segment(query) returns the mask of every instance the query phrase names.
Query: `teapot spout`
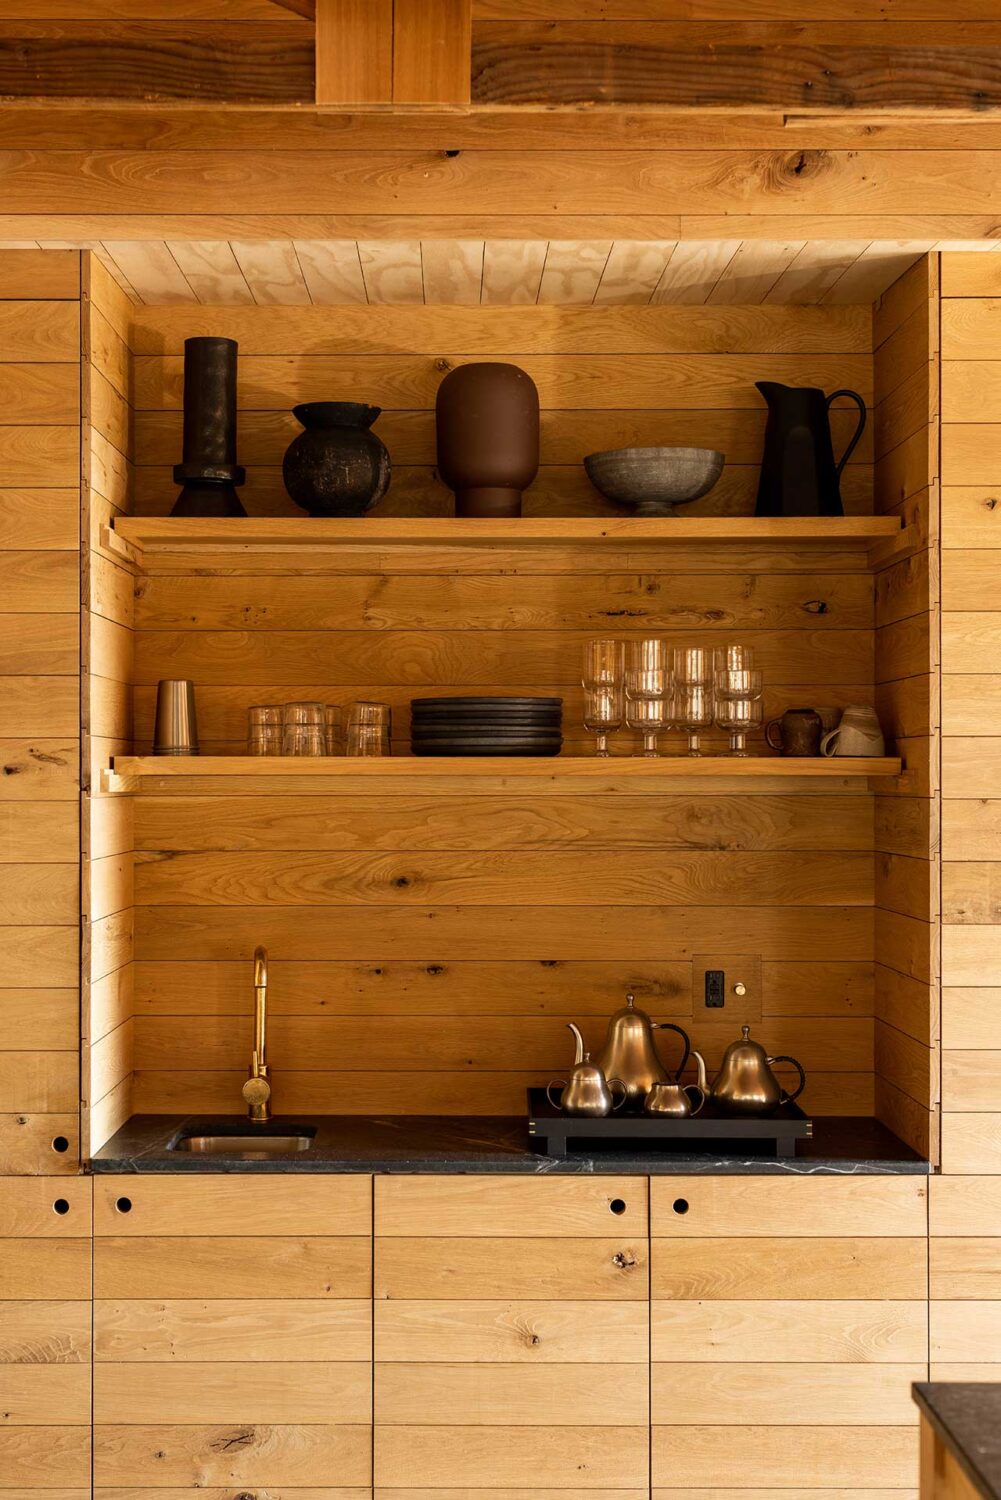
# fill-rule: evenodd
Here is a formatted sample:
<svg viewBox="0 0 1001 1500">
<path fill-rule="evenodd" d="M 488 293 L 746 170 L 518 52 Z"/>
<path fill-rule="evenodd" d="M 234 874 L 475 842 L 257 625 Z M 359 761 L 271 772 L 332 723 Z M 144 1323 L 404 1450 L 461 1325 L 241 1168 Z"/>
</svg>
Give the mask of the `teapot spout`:
<svg viewBox="0 0 1001 1500">
<path fill-rule="evenodd" d="M 570 1022 L 566 1026 L 574 1035 L 576 1048 L 574 1062 L 575 1067 L 584 1061 L 584 1043 L 582 1034 L 576 1023 Z"/>
<path fill-rule="evenodd" d="M 709 1091 L 705 1061 L 702 1055 L 697 1049 L 693 1049 L 691 1055 L 696 1064 L 697 1073 L 696 1080 L 698 1088 L 707 1095 Z"/>
</svg>

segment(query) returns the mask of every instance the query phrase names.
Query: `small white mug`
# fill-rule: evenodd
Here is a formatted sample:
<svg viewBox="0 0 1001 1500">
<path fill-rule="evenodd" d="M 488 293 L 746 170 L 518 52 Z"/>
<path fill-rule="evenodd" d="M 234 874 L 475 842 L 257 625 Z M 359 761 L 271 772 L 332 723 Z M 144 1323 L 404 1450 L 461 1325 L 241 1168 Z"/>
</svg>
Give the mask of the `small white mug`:
<svg viewBox="0 0 1001 1500">
<path fill-rule="evenodd" d="M 826 756 L 859 757 L 882 757 L 885 753 L 885 741 L 876 711 L 870 706 L 853 704 L 846 707 L 838 727 L 825 734 L 821 741 L 821 753 Z"/>
</svg>

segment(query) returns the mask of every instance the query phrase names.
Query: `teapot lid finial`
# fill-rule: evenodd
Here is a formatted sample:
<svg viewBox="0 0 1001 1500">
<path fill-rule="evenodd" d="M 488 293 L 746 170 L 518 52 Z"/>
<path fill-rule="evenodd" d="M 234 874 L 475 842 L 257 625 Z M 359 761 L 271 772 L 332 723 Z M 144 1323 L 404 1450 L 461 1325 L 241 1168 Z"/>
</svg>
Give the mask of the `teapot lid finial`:
<svg viewBox="0 0 1001 1500">
<path fill-rule="evenodd" d="M 635 1004 L 635 996 L 632 992 L 627 992 L 626 997 L 626 1004 L 628 1008 L 633 1008 Z"/>
<path fill-rule="evenodd" d="M 750 1035 L 750 1025 L 743 1025 L 741 1029 L 742 1029 L 742 1036 L 745 1041 L 749 1039 Z"/>
</svg>

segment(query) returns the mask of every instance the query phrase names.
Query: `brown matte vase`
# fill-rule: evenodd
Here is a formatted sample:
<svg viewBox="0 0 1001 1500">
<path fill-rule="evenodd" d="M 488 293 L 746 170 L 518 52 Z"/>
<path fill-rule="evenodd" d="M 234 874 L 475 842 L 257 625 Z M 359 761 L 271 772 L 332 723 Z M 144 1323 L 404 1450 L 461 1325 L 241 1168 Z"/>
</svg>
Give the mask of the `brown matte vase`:
<svg viewBox="0 0 1001 1500">
<path fill-rule="evenodd" d="M 438 389 L 436 409 L 438 471 L 443 481 L 456 494 L 456 516 L 489 518 L 521 516 L 522 493 L 534 480 L 539 466 L 539 399 L 534 381 L 520 367 L 503 363 L 471 363 L 460 366 L 445 377 Z"/>
</svg>

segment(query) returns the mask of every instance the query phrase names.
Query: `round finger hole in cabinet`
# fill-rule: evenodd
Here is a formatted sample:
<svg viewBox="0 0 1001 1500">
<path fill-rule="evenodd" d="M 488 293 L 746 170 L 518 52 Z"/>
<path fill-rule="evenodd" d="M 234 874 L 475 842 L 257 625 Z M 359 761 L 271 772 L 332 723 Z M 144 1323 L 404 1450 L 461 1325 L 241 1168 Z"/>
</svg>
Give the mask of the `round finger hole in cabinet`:
<svg viewBox="0 0 1001 1500">
<path fill-rule="evenodd" d="M 53 1203 L 53 1209 L 56 1214 L 60 1215 L 64 1215 L 68 1213 L 70 1209 L 70 1203 L 64 1198 L 57 1198 Z"/>
<path fill-rule="evenodd" d="M 131 1211 L 133 1205 L 131 1199 L 126 1196 L 121 1196 L 116 1201 L 116 1209 L 121 1213 L 127 1213 Z"/>
<path fill-rule="evenodd" d="M 615 1198 L 610 1201 L 609 1206 L 610 1211 L 616 1215 L 620 1215 L 624 1213 L 626 1209 L 626 1204 L 624 1200 L 620 1198 Z"/>
<path fill-rule="evenodd" d="M 64 1136 L 58 1135 L 52 1139 L 52 1149 L 58 1153 L 65 1153 L 69 1147 L 69 1140 Z"/>
<path fill-rule="evenodd" d="M 673 1204 L 673 1209 L 676 1214 L 683 1215 L 688 1212 L 690 1206 L 688 1200 L 681 1198 L 677 1198 Z"/>
</svg>

